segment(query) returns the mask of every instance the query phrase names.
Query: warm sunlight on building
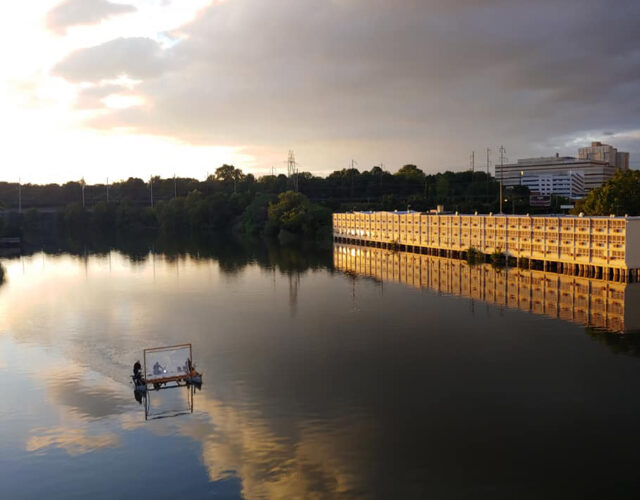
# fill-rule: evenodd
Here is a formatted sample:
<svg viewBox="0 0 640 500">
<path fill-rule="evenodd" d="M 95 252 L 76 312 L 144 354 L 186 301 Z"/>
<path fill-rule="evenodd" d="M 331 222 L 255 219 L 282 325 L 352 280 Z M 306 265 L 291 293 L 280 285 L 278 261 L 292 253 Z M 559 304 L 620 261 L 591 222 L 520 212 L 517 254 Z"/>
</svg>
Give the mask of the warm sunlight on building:
<svg viewBox="0 0 640 500">
<path fill-rule="evenodd" d="M 427 214 L 415 212 L 352 212 L 333 214 L 333 238 L 349 241 L 367 242 L 380 245 L 399 245 L 420 251 L 430 249 L 439 251 L 461 253 L 473 248 L 487 254 L 498 252 L 514 258 L 524 258 L 541 262 L 546 268 L 547 262 L 589 274 L 605 277 L 611 276 L 623 278 L 640 269 L 640 217 L 603 217 L 507 215 Z"/>
</svg>

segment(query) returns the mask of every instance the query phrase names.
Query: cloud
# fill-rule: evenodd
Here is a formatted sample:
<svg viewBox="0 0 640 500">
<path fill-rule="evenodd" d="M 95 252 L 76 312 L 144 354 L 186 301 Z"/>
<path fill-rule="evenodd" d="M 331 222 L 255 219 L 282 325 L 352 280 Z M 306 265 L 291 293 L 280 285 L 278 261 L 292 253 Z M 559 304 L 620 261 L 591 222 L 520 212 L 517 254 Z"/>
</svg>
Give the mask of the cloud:
<svg viewBox="0 0 640 500">
<path fill-rule="evenodd" d="M 82 89 L 77 93 L 76 102 L 76 108 L 81 109 L 99 109 L 104 107 L 103 99 L 110 95 L 116 94 L 128 90 L 127 88 L 121 85 L 113 84 L 105 84 Z"/>
<path fill-rule="evenodd" d="M 63 449 L 71 456 L 76 456 L 92 452 L 97 449 L 118 447 L 120 444 L 120 438 L 116 433 L 98 434 L 92 434 L 83 428 L 77 428 L 59 427 L 51 429 L 36 429 L 34 432 L 38 433 L 29 438 L 26 445 L 26 450 L 30 452 L 35 452 L 52 447 Z"/>
<path fill-rule="evenodd" d="M 616 10 L 595 0 L 544 1 L 514 1 L 464 2 L 401 0 L 273 0 L 237 0 L 213 4 L 189 24 L 172 34 L 182 42 L 163 50 L 150 40 L 124 39 L 76 53 L 56 67 L 58 74 L 73 81 L 94 80 L 123 73 L 144 79 L 137 90 L 151 106 L 110 111 L 90 122 L 97 128 L 132 127 L 147 133 L 170 136 L 201 144 L 241 144 L 253 147 L 295 148 L 302 162 L 316 170 L 334 167 L 355 155 L 363 166 L 383 161 L 399 165 L 412 160 L 430 171 L 457 164 L 466 165 L 469 149 L 505 144 L 512 155 L 538 154 L 537 145 L 558 143 L 555 138 L 584 130 L 634 129 L 640 127 L 640 106 L 634 96 L 640 91 L 640 40 L 635 21 L 640 15 L 640 3 L 622 1 Z"/>
<path fill-rule="evenodd" d="M 148 78 L 157 76 L 164 70 L 165 56 L 158 43 L 148 38 L 119 38 L 100 45 L 75 51 L 53 67 L 52 74 L 63 77 L 72 82 L 93 82 L 125 76 L 136 79 Z"/>
<path fill-rule="evenodd" d="M 104 20 L 114 16 L 130 13 L 137 11 L 136 7 L 129 5 L 109 2 L 108 0 L 66 0 L 59 4 L 48 12 L 46 19 L 46 25 L 49 30 L 59 34 L 64 34 L 69 27 L 80 25 L 87 25 L 96 24 Z"/>
</svg>

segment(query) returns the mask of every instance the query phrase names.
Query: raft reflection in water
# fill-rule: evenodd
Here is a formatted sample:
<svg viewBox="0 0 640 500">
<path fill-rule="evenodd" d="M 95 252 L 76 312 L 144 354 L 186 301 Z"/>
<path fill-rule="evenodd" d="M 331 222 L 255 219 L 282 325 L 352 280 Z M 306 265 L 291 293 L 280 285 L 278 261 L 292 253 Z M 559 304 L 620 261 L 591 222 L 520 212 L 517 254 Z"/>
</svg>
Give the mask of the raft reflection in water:
<svg viewBox="0 0 640 500">
<path fill-rule="evenodd" d="M 623 283 L 520 268 L 495 268 L 488 264 L 472 265 L 462 260 L 351 245 L 334 244 L 334 267 L 341 271 L 369 277 L 382 281 L 393 281 L 419 288 L 430 288 L 434 291 L 476 299 L 489 303 L 562 319 L 618 333 L 640 331 L 640 308 L 633 305 L 640 305 L 640 283 Z"/>
<path fill-rule="evenodd" d="M 178 416 L 193 413 L 194 409 L 194 394 L 196 389 L 200 391 L 201 385 L 189 384 L 187 385 L 177 385 L 165 386 L 158 390 L 148 390 L 143 393 L 139 391 L 134 391 L 134 398 L 140 403 L 144 403 L 145 415 L 145 420 L 152 420 Z"/>
</svg>

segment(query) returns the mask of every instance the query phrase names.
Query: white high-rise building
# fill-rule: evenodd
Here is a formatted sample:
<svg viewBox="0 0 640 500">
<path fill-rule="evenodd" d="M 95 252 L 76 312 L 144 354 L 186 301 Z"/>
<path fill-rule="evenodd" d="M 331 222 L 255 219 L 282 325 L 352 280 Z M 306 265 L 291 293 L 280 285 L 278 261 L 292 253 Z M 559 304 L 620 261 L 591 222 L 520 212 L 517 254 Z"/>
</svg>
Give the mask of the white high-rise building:
<svg viewBox="0 0 640 500">
<path fill-rule="evenodd" d="M 571 157 L 561 157 L 557 155 L 553 157 L 547 157 L 520 159 L 515 163 L 500 165 L 496 165 L 496 180 L 501 181 L 505 187 L 523 185 L 524 177 L 553 176 L 568 176 L 570 172 L 582 174 L 585 193 L 601 186 L 615 174 L 617 168 L 604 161 L 594 160 L 582 160 Z"/>
<path fill-rule="evenodd" d="M 617 151 L 615 147 L 597 142 L 592 142 L 591 146 L 579 148 L 578 158 L 567 156 L 544 157 L 520 159 L 515 163 L 500 165 L 496 165 L 495 172 L 496 180 L 501 181 L 504 186 L 526 185 L 523 178 L 528 177 L 527 183 L 535 184 L 546 191 L 549 185 L 554 186 L 565 191 L 544 194 L 560 194 L 567 197 L 565 188 L 570 184 L 572 193 L 577 194 L 579 190 L 578 185 L 579 181 L 574 174 L 582 173 L 583 190 L 585 194 L 594 189 L 600 187 L 613 176 L 618 169 L 629 170 L 629 153 Z M 553 177 L 557 177 L 554 185 Z"/>
<path fill-rule="evenodd" d="M 585 194 L 584 178 L 584 174 L 580 172 L 569 171 L 569 173 L 532 175 L 524 175 L 522 178 L 522 185 L 527 186 L 532 193 L 545 196 L 554 195 L 563 196 L 567 198 L 576 199 L 582 198 Z"/>
</svg>

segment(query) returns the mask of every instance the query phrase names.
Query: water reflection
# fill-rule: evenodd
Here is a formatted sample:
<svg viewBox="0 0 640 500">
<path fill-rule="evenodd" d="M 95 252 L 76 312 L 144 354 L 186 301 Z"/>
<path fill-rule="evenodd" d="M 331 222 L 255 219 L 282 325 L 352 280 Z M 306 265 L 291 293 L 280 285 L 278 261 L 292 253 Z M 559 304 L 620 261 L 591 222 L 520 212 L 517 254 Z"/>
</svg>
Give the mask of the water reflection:
<svg viewBox="0 0 640 500">
<path fill-rule="evenodd" d="M 133 263 L 144 263 L 157 255 L 167 262 L 175 262 L 187 258 L 199 260 L 215 260 L 226 274 L 233 274 L 254 263 L 265 268 L 276 268 L 283 272 L 300 272 L 331 267 L 330 242 L 299 241 L 286 245 L 280 245 L 273 241 L 258 240 L 250 238 L 236 238 L 226 234 L 214 234 L 206 237 L 201 236 L 193 239 L 173 238 L 166 236 L 149 238 L 141 237 L 120 239 L 106 242 L 83 242 L 67 239 L 62 241 L 46 242 L 39 246 L 26 246 L 21 254 L 13 255 L 12 258 L 27 257 L 36 254 L 59 255 L 71 255 L 79 257 L 85 261 L 90 257 L 108 257 L 114 252 L 127 257 Z"/>
<path fill-rule="evenodd" d="M 152 420 L 179 416 L 193 413 L 194 407 L 194 396 L 195 390 L 201 388 L 192 384 L 182 386 L 165 386 L 155 390 L 149 389 L 143 393 L 139 391 L 134 391 L 134 398 L 140 403 L 143 399 L 145 414 L 145 420 Z"/>
<path fill-rule="evenodd" d="M 470 265 L 466 261 L 369 247 L 335 244 L 334 249 L 334 265 L 337 269 L 355 276 L 366 276 L 382 282 L 392 281 L 418 288 L 429 288 L 437 292 L 462 296 L 488 303 L 579 323 L 589 327 L 616 332 L 632 332 L 640 330 L 640 309 L 633 305 L 640 305 L 640 283 L 628 284 L 518 268 L 495 268 L 487 264 Z"/>
<path fill-rule="evenodd" d="M 341 273 L 333 272 L 331 250 L 230 243 L 231 252 L 214 244 L 163 254 L 152 247 L 133 255 L 120 253 L 36 254 L 5 262 L 9 278 L 0 293 L 0 498 L 173 498 L 185 496 L 196 498 L 525 498 L 582 497 L 613 484 L 630 486 L 640 459 L 640 439 L 635 432 L 640 405 L 633 396 L 640 376 L 640 364 L 630 356 L 617 356 L 588 339 L 574 323 L 559 320 L 545 308 L 553 292 L 572 291 L 572 322 L 579 313 L 584 278 L 559 277 L 574 280 L 574 288 L 538 281 L 540 272 L 523 271 L 511 286 L 511 272 L 453 266 L 444 259 L 413 262 L 403 254 L 387 256 L 387 274 L 376 274 L 376 259 L 359 260 L 356 247 L 332 254 Z M 193 342 L 194 357 L 207 382 L 195 396 L 180 389 L 149 394 L 149 412 L 183 413 L 177 418 L 143 419 L 141 406 L 131 397 L 130 368 L 145 347 L 184 343 Z M 606 291 L 607 325 L 629 323 L 633 286 L 615 283 Z M 512 307 L 469 307 L 469 302 L 446 295 L 468 293 L 473 304 L 492 303 Z M 619 352 L 638 352 L 631 342 L 620 340 Z M 600 457 L 598 474 L 584 476 L 595 458 Z M 390 281 L 412 284 L 415 288 L 383 283 Z M 588 306 L 598 297 L 586 294 Z M 347 252 L 355 261 L 342 261 Z"/>
</svg>

